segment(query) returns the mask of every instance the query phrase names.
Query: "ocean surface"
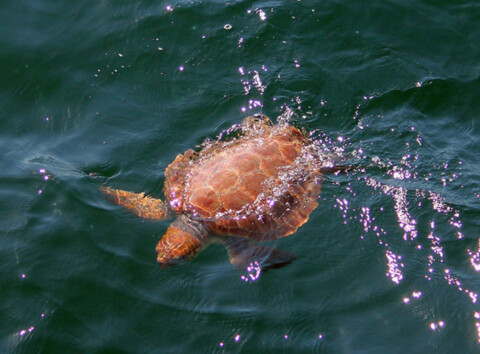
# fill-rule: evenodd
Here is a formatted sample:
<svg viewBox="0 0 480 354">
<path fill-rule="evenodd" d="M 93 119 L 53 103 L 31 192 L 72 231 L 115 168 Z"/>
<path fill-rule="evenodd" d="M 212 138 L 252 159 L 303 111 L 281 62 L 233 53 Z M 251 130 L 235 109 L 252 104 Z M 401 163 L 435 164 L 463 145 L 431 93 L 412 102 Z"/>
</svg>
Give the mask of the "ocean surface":
<svg viewBox="0 0 480 354">
<path fill-rule="evenodd" d="M 394 353 L 416 352 L 465 353 L 480 352 L 480 4 L 476 1 L 391 0 L 353 1 L 99 1 L 7 0 L 0 3 L 0 353 L 151 353 L 196 352 L 214 353 L 269 352 Z M 297 255 L 295 263 L 250 277 L 231 267 L 223 245 L 212 245 L 193 260 L 164 270 L 157 265 L 155 247 L 171 221 L 152 222 L 138 218 L 106 200 L 98 188 L 105 185 L 163 198 L 164 169 L 178 154 L 212 139 L 248 115 L 261 112 L 275 119 L 286 120 L 312 134 L 311 138 L 341 162 L 353 166 L 351 172 L 325 176 L 318 207 L 296 234 L 269 244 Z"/>
</svg>

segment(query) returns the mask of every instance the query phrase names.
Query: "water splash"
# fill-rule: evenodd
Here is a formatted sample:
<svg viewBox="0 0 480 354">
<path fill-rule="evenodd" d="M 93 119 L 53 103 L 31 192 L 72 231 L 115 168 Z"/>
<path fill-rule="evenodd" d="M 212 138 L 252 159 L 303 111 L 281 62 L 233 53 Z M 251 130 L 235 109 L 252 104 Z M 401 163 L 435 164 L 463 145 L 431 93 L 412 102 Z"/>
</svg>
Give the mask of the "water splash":
<svg viewBox="0 0 480 354">
<path fill-rule="evenodd" d="M 198 174 L 204 169 L 210 170 L 208 166 L 218 160 L 218 156 L 225 155 L 226 163 L 221 157 L 222 170 L 231 171 L 240 179 L 247 175 L 258 170 L 257 174 L 262 177 L 261 186 L 249 190 L 261 189 L 252 200 L 234 208 L 222 207 L 212 216 L 202 216 L 203 212 L 192 211 L 195 215 L 205 221 L 211 221 L 215 222 L 232 220 L 237 221 L 258 219 L 262 224 L 264 221 L 268 230 L 269 224 L 268 220 L 279 220 L 289 213 L 298 210 L 306 210 L 308 216 L 320 191 L 320 185 L 323 180 L 322 168 L 334 167 L 336 150 L 325 148 L 330 145 L 322 139 L 312 139 L 308 137 L 294 138 L 295 134 L 302 134 L 287 124 L 293 114 L 287 110 L 277 119 L 281 123 L 273 124 L 263 117 L 248 118 L 242 123 L 233 126 L 219 134 L 216 139 L 208 139 L 203 142 L 201 153 L 195 155 L 190 162 L 191 167 L 186 173 L 184 193 L 186 199 L 198 186 Z M 289 143 L 278 143 L 283 135 L 291 136 L 294 141 L 300 145 L 295 145 L 296 156 L 292 162 L 285 162 L 280 152 L 280 146 L 287 147 Z M 241 175 L 236 172 L 244 165 L 235 166 L 235 160 L 246 153 L 250 154 L 249 163 L 256 159 L 257 166 Z M 257 153 L 257 149 L 265 149 L 269 151 L 274 151 L 273 155 Z M 246 184 L 258 183 L 253 177 L 246 177 Z M 266 172 L 270 167 L 275 169 L 271 176 Z M 222 198 L 223 190 L 214 192 Z M 260 164 L 267 166 L 261 169 Z M 270 159 L 279 161 L 268 162 Z M 292 221 L 296 225 L 299 221 Z M 207 179 L 211 176 L 203 176 Z"/>
<path fill-rule="evenodd" d="M 367 145 L 355 146 L 348 135 L 330 136 L 318 129 L 304 134 L 310 139 L 310 143 L 303 147 L 301 155 L 289 166 L 280 168 L 276 177 L 266 179 L 256 200 L 235 211 L 233 218 L 242 219 L 254 215 L 261 218 L 273 212 L 276 203 L 291 185 L 312 178 L 318 186 L 322 181 L 311 166 L 334 166 L 338 161 L 349 160 L 355 166 L 349 177 L 351 181 L 343 184 L 345 192 L 335 196 L 333 205 L 339 212 L 339 217 L 343 224 L 358 223 L 361 231 L 359 242 L 373 238 L 380 247 L 385 269 L 384 276 L 396 286 L 404 285 L 406 279 L 415 284 L 413 289 L 398 299 L 406 306 L 413 303 L 422 307 L 421 299 L 428 292 L 423 287 L 429 284 L 452 287 L 470 304 L 478 306 L 478 289 L 455 267 L 448 263 L 445 241 L 467 239 L 460 209 L 452 205 L 440 191 L 458 178 L 456 172 L 444 174 L 448 164 L 424 172 L 420 167 L 422 139 L 414 128 L 409 130 L 411 140 L 405 144 L 407 151 L 392 159 L 381 158 L 370 153 Z M 239 139 L 251 139 L 268 136 L 268 128 L 238 124 L 224 131 L 215 139 L 206 141 L 201 147 L 214 151 L 219 148 L 234 148 Z M 480 240 L 465 251 L 474 272 L 480 272 Z M 284 106 L 283 112 L 278 118 L 274 129 L 283 129 L 299 116 L 290 107 Z M 431 315 L 425 317 L 425 326 L 436 332 L 449 325 L 447 318 L 439 319 Z M 251 264 L 240 278 L 247 283 L 255 281 L 262 275 L 259 264 Z M 215 215 L 214 219 L 231 218 L 233 213 L 229 210 Z M 419 265 L 413 273 L 408 267 L 414 258 Z M 477 310 L 474 324 L 480 329 L 480 309 Z M 371 199 L 359 198 L 359 189 L 365 197 L 365 190 L 372 195 Z M 260 91 L 261 80 L 254 85 L 254 80 L 248 83 Z M 246 72 L 242 67 L 241 73 L 246 76 Z"/>
<path fill-rule="evenodd" d="M 241 109 L 242 112 L 246 112 L 249 110 L 257 110 L 263 108 L 262 96 L 263 96 L 266 89 L 266 85 L 262 82 L 261 71 L 266 72 L 269 70 L 263 64 L 259 70 L 247 70 L 243 67 L 239 67 L 238 71 L 241 76 L 240 81 L 243 87 L 244 95 L 249 97 L 247 106 L 242 106 Z M 243 39 L 237 44 L 240 46 L 243 44 Z"/>
<path fill-rule="evenodd" d="M 480 310 L 478 310 L 478 288 L 468 275 L 469 271 L 449 263 L 448 248 L 455 240 L 465 240 L 470 243 L 463 255 L 469 263 L 473 272 L 480 273 L 480 240 L 471 245 L 471 238 L 476 236 L 466 234 L 460 208 L 454 206 L 447 198 L 450 183 L 463 188 L 461 184 L 461 170 L 457 172 L 456 163 L 434 162 L 433 168 L 424 168 L 423 139 L 413 125 L 406 136 L 405 151 L 396 158 L 383 158 L 370 154 L 365 142 L 361 148 L 355 148 L 350 143 L 343 144 L 342 154 L 348 150 L 359 153 L 351 153 L 350 157 L 359 162 L 352 176 L 352 181 L 345 186 L 345 193 L 339 193 L 333 205 L 339 212 L 339 216 L 344 225 L 354 222 L 360 224 L 362 232 L 359 240 L 374 239 L 384 248 L 385 276 L 396 285 L 400 285 L 407 279 L 415 284 L 416 289 L 406 296 L 402 296 L 402 301 L 406 306 L 423 295 L 421 278 L 425 287 L 429 287 L 433 284 L 440 289 L 444 286 L 453 287 L 464 300 L 467 308 L 475 308 L 474 317 L 480 344 Z M 370 202 L 356 198 L 352 187 L 354 184 L 370 187 L 372 191 Z M 438 331 L 447 326 L 447 320 L 436 318 L 432 315 L 425 318 L 426 326 L 433 331 Z M 357 110 L 354 119 L 358 120 L 358 129 L 363 130 L 370 127 L 368 120 Z M 406 264 L 416 264 L 415 271 L 407 270 Z M 387 222 L 388 218 L 396 221 L 396 225 Z M 458 160 L 458 166 L 463 165 Z"/>
</svg>

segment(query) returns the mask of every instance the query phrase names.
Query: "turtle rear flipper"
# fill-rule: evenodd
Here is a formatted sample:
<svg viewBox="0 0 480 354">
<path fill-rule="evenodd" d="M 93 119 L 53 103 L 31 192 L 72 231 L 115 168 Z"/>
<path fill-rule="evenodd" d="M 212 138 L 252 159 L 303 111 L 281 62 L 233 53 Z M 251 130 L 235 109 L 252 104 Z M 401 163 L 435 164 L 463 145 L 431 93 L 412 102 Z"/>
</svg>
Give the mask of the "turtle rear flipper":
<svg viewBox="0 0 480 354">
<path fill-rule="evenodd" d="M 243 271 L 253 264 L 258 264 L 263 271 L 270 269 L 282 267 L 291 263 L 296 259 L 296 256 L 292 253 L 261 245 L 243 238 L 233 237 L 228 237 L 225 243 L 231 264 L 240 271 Z"/>
<path fill-rule="evenodd" d="M 144 193 L 135 193 L 101 186 L 100 189 L 106 196 L 111 201 L 123 207 L 128 211 L 142 218 L 154 220 L 162 220 L 168 218 L 171 213 L 169 205 L 162 200 L 153 198 L 149 196 L 145 196 Z"/>
</svg>

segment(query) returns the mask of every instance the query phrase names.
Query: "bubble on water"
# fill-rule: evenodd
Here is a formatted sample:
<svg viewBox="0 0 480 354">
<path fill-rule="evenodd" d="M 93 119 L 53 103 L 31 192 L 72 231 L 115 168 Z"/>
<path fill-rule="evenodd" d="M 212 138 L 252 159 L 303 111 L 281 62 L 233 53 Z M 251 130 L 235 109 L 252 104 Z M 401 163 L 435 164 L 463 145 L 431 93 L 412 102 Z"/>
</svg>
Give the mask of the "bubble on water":
<svg viewBox="0 0 480 354">
<path fill-rule="evenodd" d="M 263 94 L 266 88 L 266 86 L 264 86 L 262 82 L 259 74 L 258 71 L 254 71 L 253 80 L 254 85 L 260 94 Z"/>
<path fill-rule="evenodd" d="M 262 272 L 262 269 L 258 261 L 255 261 L 251 263 L 246 267 L 246 274 L 242 274 L 240 278 L 244 281 L 247 282 L 253 282 L 259 279 Z"/>
<path fill-rule="evenodd" d="M 256 12 L 258 15 L 261 21 L 265 21 L 267 18 L 265 11 L 261 9 L 257 9 Z"/>
<path fill-rule="evenodd" d="M 29 333 L 33 332 L 34 329 L 36 329 L 32 326 L 31 325 L 28 329 L 24 329 L 20 330 L 18 334 L 20 335 L 18 336 L 23 336 Z"/>
<path fill-rule="evenodd" d="M 295 113 L 294 112 L 289 106 L 285 105 L 283 107 L 282 105 L 283 111 L 283 113 L 279 116 L 277 117 L 277 121 L 280 126 L 285 126 L 289 124 L 293 117 Z"/>
<path fill-rule="evenodd" d="M 401 260 L 401 256 L 394 254 L 391 250 L 387 250 L 385 254 L 385 255 L 387 259 L 387 263 L 388 267 L 387 276 L 389 276 L 394 283 L 398 284 L 402 281 L 404 277 L 402 272 L 400 268 L 403 267 L 403 264 L 398 262 Z"/>
<path fill-rule="evenodd" d="M 430 323 L 430 328 L 435 331 L 439 329 L 444 327 L 445 326 L 445 322 L 441 320 L 439 321 Z"/>
<path fill-rule="evenodd" d="M 241 76 L 240 81 L 243 87 L 244 93 L 247 97 L 249 95 L 254 87 L 258 93 L 262 96 L 266 90 L 266 86 L 263 84 L 262 79 L 260 74 L 260 70 L 252 70 L 248 70 L 243 67 L 239 67 L 238 70 Z M 261 65 L 261 70 L 267 71 L 265 65 Z M 259 106 L 257 105 L 251 105 L 250 103 L 249 108 L 251 109 Z M 248 99 L 251 101 L 260 101 L 257 99 Z M 240 47 L 243 42 L 243 40 L 238 42 Z"/>
<path fill-rule="evenodd" d="M 478 247 L 477 251 L 474 252 L 468 248 L 467 251 L 470 257 L 470 263 L 477 273 L 478 272 L 480 271 L 480 240 L 478 240 Z"/>
<path fill-rule="evenodd" d="M 364 231 L 367 232 L 368 232 L 372 225 L 372 220 L 370 214 L 370 208 L 366 207 L 362 207 L 361 210 L 360 216 L 360 220 L 358 220 L 362 223 Z"/>
<path fill-rule="evenodd" d="M 418 234 L 416 227 L 416 221 L 411 215 L 409 211 L 409 204 L 407 200 L 407 189 L 403 187 L 396 187 L 382 183 L 370 178 L 366 180 L 366 185 L 374 188 L 375 189 L 380 189 L 385 195 L 390 196 L 394 199 L 395 204 L 394 209 L 397 216 L 398 221 L 398 225 L 404 230 L 403 238 L 406 240 L 413 240 L 417 238 Z"/>
<path fill-rule="evenodd" d="M 431 191 L 428 191 L 428 195 L 429 195 L 428 199 L 432 202 L 433 208 L 435 210 L 438 212 L 443 213 L 449 213 L 453 210 L 449 205 L 445 203 L 445 199 L 439 194 Z"/>
</svg>

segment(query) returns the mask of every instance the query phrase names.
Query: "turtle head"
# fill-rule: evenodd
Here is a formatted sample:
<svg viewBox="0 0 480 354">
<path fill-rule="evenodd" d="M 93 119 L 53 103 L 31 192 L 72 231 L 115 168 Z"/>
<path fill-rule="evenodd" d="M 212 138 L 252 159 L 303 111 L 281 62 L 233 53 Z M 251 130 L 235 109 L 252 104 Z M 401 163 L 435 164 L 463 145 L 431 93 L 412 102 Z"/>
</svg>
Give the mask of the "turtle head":
<svg viewBox="0 0 480 354">
<path fill-rule="evenodd" d="M 161 267 L 166 267 L 177 264 L 187 259 L 194 258 L 202 248 L 202 243 L 194 231 L 184 227 L 175 222 L 168 228 L 166 233 L 158 243 L 155 250 L 158 252 L 157 261 Z"/>
</svg>

